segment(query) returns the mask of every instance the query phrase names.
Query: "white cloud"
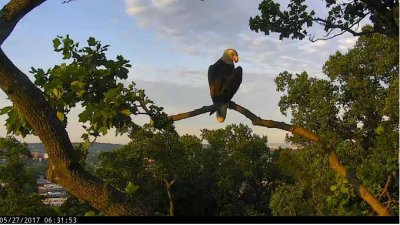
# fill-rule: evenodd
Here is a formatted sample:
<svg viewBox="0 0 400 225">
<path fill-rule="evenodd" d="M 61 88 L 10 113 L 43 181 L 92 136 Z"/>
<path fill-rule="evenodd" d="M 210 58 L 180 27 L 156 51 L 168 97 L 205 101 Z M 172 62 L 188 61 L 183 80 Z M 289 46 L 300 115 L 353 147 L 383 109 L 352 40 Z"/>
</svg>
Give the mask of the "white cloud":
<svg viewBox="0 0 400 225">
<path fill-rule="evenodd" d="M 343 51 L 347 51 L 348 49 L 352 48 L 358 39 L 358 37 L 357 37 L 346 35 L 347 37 L 339 39 L 338 39 L 335 41 L 339 44 L 338 45 L 339 50 Z"/>
<path fill-rule="evenodd" d="M 259 0 L 216 0 L 210 1 L 160 0 L 156 1 L 138 0 L 126 0 L 126 12 L 133 17 L 136 22 L 145 29 L 154 31 L 158 37 L 164 40 L 169 40 L 177 54 L 185 54 L 192 57 L 199 57 L 212 63 L 219 58 L 225 48 L 234 48 L 238 50 L 241 61 L 239 62 L 246 72 L 262 72 L 272 79 L 280 72 L 286 70 L 294 72 L 308 71 L 316 76 L 322 76 L 321 67 L 328 58 L 337 48 L 346 49 L 353 46 L 355 39 L 348 38 L 348 34 L 329 41 L 320 41 L 313 43 L 306 40 L 301 41 L 285 39 L 284 41 L 278 40 L 277 35 L 266 36 L 262 33 L 251 31 L 248 24 L 249 18 L 259 14 L 258 8 Z M 313 7 L 322 7 L 320 11 L 326 7 L 322 4 L 314 4 Z"/>
<path fill-rule="evenodd" d="M 283 120 L 289 120 L 279 114 L 278 105 L 280 93 L 275 92 L 275 85 L 273 80 L 281 71 L 298 72 L 307 71 L 314 76 L 321 76 L 321 66 L 336 49 L 346 50 L 354 45 L 356 38 L 347 35 L 330 40 L 313 43 L 306 40 L 302 41 L 286 39 L 282 41 L 274 34 L 269 36 L 251 31 L 248 24 L 249 18 L 258 14 L 258 5 L 261 0 L 190 0 L 125 0 L 125 13 L 132 17 L 132 23 L 136 23 L 144 30 L 150 31 L 160 39 L 170 44 L 172 48 L 160 48 L 159 51 L 170 51 L 171 54 L 189 58 L 201 63 L 205 67 L 185 67 L 186 64 L 178 61 L 167 68 L 149 67 L 134 64 L 135 81 L 139 88 L 144 88 L 146 92 L 155 102 L 164 107 L 167 113 L 172 114 L 194 109 L 212 103 L 209 94 L 207 76 L 208 66 L 220 57 L 224 48 L 236 48 L 241 58 L 239 65 L 243 67 L 244 72 L 242 85 L 233 100 L 241 104 L 266 119 Z M 205 115 L 178 122 L 177 127 L 179 131 L 198 134 L 203 127 L 211 129 L 223 127 L 227 124 L 242 122 L 250 125 L 249 121 L 240 114 L 230 111 L 226 123 L 220 124 L 215 123 L 215 118 Z M 253 129 L 261 134 L 268 133 L 272 142 L 283 142 L 283 136 L 274 129 L 260 128 Z M 111 22 L 125 23 L 130 22 L 120 19 Z M 311 3 L 324 6 L 323 2 Z M 5 117 L 0 117 L 0 123 L 4 122 Z M 72 138 L 76 138 L 74 132 L 70 132 Z M 0 94 L 0 103 L 5 103 Z M 147 63 L 144 56 L 141 62 Z M 129 40 L 136 39 L 129 36 Z"/>
<path fill-rule="evenodd" d="M 166 1 L 126 0 L 126 10 L 127 14 L 133 16 L 138 24 L 143 27 L 155 30 L 158 36 L 163 38 L 167 38 L 178 43 L 182 51 L 188 54 L 210 54 L 209 49 L 217 48 L 218 56 L 221 51 L 219 48 L 233 47 L 238 48 L 235 46 L 237 38 L 236 34 L 248 29 L 248 18 L 251 14 L 248 9 L 252 9 L 249 4 L 254 5 L 257 1 L 253 0 L 244 2 L 236 0 L 232 1 L 196 1 L 170 0 Z"/>
</svg>

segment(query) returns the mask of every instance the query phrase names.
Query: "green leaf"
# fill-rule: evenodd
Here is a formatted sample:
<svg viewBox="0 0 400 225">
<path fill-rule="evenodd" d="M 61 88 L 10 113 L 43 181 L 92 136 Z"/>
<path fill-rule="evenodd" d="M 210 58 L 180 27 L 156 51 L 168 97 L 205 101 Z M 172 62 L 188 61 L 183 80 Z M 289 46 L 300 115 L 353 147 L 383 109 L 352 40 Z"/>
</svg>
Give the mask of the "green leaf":
<svg viewBox="0 0 400 225">
<path fill-rule="evenodd" d="M 80 88 L 84 88 L 85 87 L 85 83 L 78 80 L 71 82 L 71 87 Z"/>
<path fill-rule="evenodd" d="M 152 119 L 150 119 L 149 125 L 150 127 L 154 127 L 155 121 Z"/>
<path fill-rule="evenodd" d="M 11 106 L 6 106 L 8 107 L 1 108 L 0 111 L 0 115 L 2 115 L 6 113 L 7 113 L 12 110 L 13 107 Z"/>
<path fill-rule="evenodd" d="M 108 128 L 107 126 L 103 126 L 99 128 L 99 132 L 103 133 L 104 135 L 107 134 Z"/>
<path fill-rule="evenodd" d="M 334 185 L 330 187 L 330 189 L 331 191 L 335 191 L 337 188 L 338 187 Z"/>
<path fill-rule="evenodd" d="M 124 189 L 127 194 L 132 194 L 136 192 L 139 188 L 139 186 L 134 184 L 133 182 L 128 182 L 128 184 L 125 189 Z"/>
<path fill-rule="evenodd" d="M 334 204 L 334 200 L 332 196 L 328 196 L 326 199 L 326 200 L 328 204 L 329 205 L 333 205 Z"/>
<path fill-rule="evenodd" d="M 95 46 L 96 45 L 96 41 L 95 38 L 91 37 L 90 37 L 87 42 L 88 42 L 88 45 L 91 46 Z"/>
<path fill-rule="evenodd" d="M 82 97 L 85 92 L 84 87 L 85 89 L 86 83 L 85 83 L 81 81 L 77 80 L 72 82 L 71 83 L 71 89 L 76 93 L 78 97 Z"/>
<path fill-rule="evenodd" d="M 341 187 L 340 190 L 341 192 L 346 194 L 349 193 L 349 189 L 345 187 Z"/>
<path fill-rule="evenodd" d="M 61 43 L 61 41 L 57 38 L 53 40 L 53 45 L 54 49 L 57 49 Z"/>
<path fill-rule="evenodd" d="M 63 122 L 65 118 L 64 113 L 63 113 L 59 111 L 57 111 L 57 118 L 62 122 Z"/>
<path fill-rule="evenodd" d="M 84 216 L 96 216 L 96 213 L 93 211 L 87 211 L 89 212 L 85 212 Z"/>
<path fill-rule="evenodd" d="M 67 59 L 71 58 L 71 52 L 67 51 L 66 51 L 62 54 L 64 55 L 63 59 Z"/>
<path fill-rule="evenodd" d="M 379 135 L 383 134 L 384 130 L 384 127 L 381 125 L 380 125 L 375 129 L 375 133 Z"/>
<path fill-rule="evenodd" d="M 89 139 L 86 139 L 84 143 L 82 145 L 83 149 L 87 150 L 91 145 L 91 141 L 90 143 Z"/>
<path fill-rule="evenodd" d="M 120 113 L 126 115 L 126 116 L 130 116 L 132 114 L 130 110 L 128 109 L 124 109 L 120 111 Z"/>
<path fill-rule="evenodd" d="M 60 99 L 60 97 L 61 95 L 59 90 L 57 89 L 53 89 L 52 92 L 54 96 L 56 99 Z"/>
<path fill-rule="evenodd" d="M 31 67 L 31 69 L 30 73 L 37 73 L 39 71 L 37 70 L 33 67 Z"/>
</svg>

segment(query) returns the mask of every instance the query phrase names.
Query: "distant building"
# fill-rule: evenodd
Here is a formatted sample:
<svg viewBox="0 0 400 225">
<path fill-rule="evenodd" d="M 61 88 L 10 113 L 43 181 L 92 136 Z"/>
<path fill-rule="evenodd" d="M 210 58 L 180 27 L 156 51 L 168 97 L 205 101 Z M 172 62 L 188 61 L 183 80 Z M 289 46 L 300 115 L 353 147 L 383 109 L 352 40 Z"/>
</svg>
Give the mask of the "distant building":
<svg viewBox="0 0 400 225">
<path fill-rule="evenodd" d="M 42 160 L 47 160 L 49 158 L 47 153 L 42 153 L 38 151 L 31 151 L 32 160 L 40 162 L 42 162 Z"/>
<path fill-rule="evenodd" d="M 32 159 L 36 160 L 41 157 L 41 153 L 40 153 L 37 151 L 32 151 L 31 153 Z"/>
<path fill-rule="evenodd" d="M 37 180 L 37 187 L 41 187 L 46 184 L 50 184 L 51 182 L 44 178 L 46 177 L 43 175 L 39 175 L 39 178 Z"/>
<path fill-rule="evenodd" d="M 68 197 L 57 197 L 55 198 L 49 197 L 43 200 L 43 202 L 44 204 L 52 206 L 60 206 L 64 204 L 66 202 L 67 198 Z"/>
<path fill-rule="evenodd" d="M 279 150 L 281 148 L 283 149 L 288 148 L 294 150 L 298 149 L 298 146 L 293 144 L 281 143 L 268 143 L 268 147 L 272 150 Z"/>
<path fill-rule="evenodd" d="M 43 201 L 43 203 L 48 205 L 55 206 L 60 206 L 66 201 L 68 197 L 67 193 L 63 187 L 57 184 L 52 183 L 46 179 L 44 175 L 40 175 L 38 179 L 37 180 L 37 193 L 40 195 L 46 197 Z"/>
</svg>

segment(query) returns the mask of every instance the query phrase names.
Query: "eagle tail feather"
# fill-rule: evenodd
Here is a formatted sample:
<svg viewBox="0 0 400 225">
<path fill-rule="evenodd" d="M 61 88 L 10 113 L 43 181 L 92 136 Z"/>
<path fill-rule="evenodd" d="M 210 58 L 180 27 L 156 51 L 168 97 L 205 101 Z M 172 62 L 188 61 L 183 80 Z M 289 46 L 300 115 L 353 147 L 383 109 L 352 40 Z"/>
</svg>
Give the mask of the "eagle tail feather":
<svg viewBox="0 0 400 225">
<path fill-rule="evenodd" d="M 216 107 L 217 108 L 216 111 L 217 121 L 220 123 L 224 122 L 225 119 L 227 114 L 227 110 L 229 106 L 229 103 L 224 103 L 226 104 L 222 104 Z"/>
</svg>

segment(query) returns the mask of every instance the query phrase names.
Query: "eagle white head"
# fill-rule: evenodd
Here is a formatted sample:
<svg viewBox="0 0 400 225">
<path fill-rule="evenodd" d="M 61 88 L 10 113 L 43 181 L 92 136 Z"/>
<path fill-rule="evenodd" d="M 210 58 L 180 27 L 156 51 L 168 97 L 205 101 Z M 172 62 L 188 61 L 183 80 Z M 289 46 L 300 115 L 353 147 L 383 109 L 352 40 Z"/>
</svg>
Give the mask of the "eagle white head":
<svg viewBox="0 0 400 225">
<path fill-rule="evenodd" d="M 225 63 L 229 64 L 233 64 L 233 62 L 236 63 L 239 61 L 239 57 L 237 51 L 234 49 L 230 48 L 225 50 L 222 57 L 221 58 Z"/>
</svg>

